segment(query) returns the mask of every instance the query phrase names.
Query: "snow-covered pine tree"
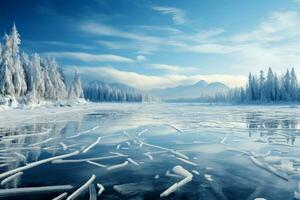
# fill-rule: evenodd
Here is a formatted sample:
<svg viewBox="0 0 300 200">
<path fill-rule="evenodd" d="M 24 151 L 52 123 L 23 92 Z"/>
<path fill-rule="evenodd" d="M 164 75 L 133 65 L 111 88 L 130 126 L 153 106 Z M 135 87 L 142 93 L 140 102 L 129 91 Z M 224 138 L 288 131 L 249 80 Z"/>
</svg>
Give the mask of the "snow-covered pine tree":
<svg viewBox="0 0 300 200">
<path fill-rule="evenodd" d="M 48 99 L 55 100 L 59 100 L 66 99 L 67 97 L 67 91 L 66 86 L 63 80 L 63 76 L 62 75 L 58 69 L 58 66 L 56 62 L 53 58 L 48 57 L 47 59 L 43 59 L 41 63 L 43 67 L 45 70 L 44 74 L 45 82 L 45 98 Z"/>
<path fill-rule="evenodd" d="M 263 101 L 267 100 L 266 99 L 265 94 L 266 96 L 265 85 L 265 79 L 263 70 L 261 70 L 260 73 L 258 87 L 258 100 Z"/>
<path fill-rule="evenodd" d="M 290 91 L 291 93 L 291 79 L 289 70 L 287 68 L 287 70 L 285 74 L 282 79 L 281 92 L 281 100 L 288 101 L 290 101 L 291 96 Z"/>
<path fill-rule="evenodd" d="M 253 99 L 253 91 L 252 80 L 252 76 L 251 71 L 248 76 L 248 83 L 246 88 L 247 98 L 248 101 L 252 101 Z"/>
<path fill-rule="evenodd" d="M 14 86 L 13 84 L 11 71 L 9 70 L 8 61 L 4 59 L 3 60 L 0 67 L 0 93 L 3 95 L 14 95 Z"/>
<path fill-rule="evenodd" d="M 14 85 L 15 93 L 16 96 L 23 96 L 25 93 L 27 89 L 24 72 L 23 68 L 21 64 L 19 50 L 19 46 L 21 43 L 20 36 L 15 25 L 14 23 L 9 38 L 9 43 L 11 51 L 11 59 L 9 59 L 9 63 L 12 73 L 12 80 Z"/>
<path fill-rule="evenodd" d="M 10 38 L 10 42 L 11 48 L 10 46 L 11 50 L 12 56 L 17 56 L 19 53 L 19 46 L 21 43 L 20 35 L 19 34 L 16 27 L 15 23 L 14 23 L 11 31 Z"/>
<path fill-rule="evenodd" d="M 75 99 L 82 98 L 84 97 L 83 92 L 79 75 L 77 71 L 75 71 L 73 80 L 69 89 L 69 99 Z"/>
<path fill-rule="evenodd" d="M 2 51 L 2 59 L 0 65 L 0 77 L 1 75 L 0 82 L 0 90 L 2 95 L 14 95 L 15 91 L 14 86 L 12 79 L 12 72 L 10 66 L 11 58 L 11 54 L 10 41 L 9 36 L 5 33 L 3 38 Z"/>
<path fill-rule="evenodd" d="M 269 68 L 268 71 L 265 87 L 265 94 L 266 100 L 270 101 L 274 101 L 275 99 L 275 89 L 274 80 L 274 76 L 273 72 L 271 68 Z"/>
<path fill-rule="evenodd" d="M 36 53 L 34 53 L 32 57 L 32 62 L 30 66 L 29 64 L 30 69 L 28 69 L 29 73 L 29 77 L 33 78 L 32 79 L 32 85 L 31 89 L 34 90 L 36 90 L 36 94 L 38 99 L 43 98 L 45 94 L 45 84 L 44 79 L 45 81 L 45 75 L 42 68 L 41 64 L 41 60 L 40 56 Z"/>
<path fill-rule="evenodd" d="M 279 101 L 281 96 L 280 82 L 278 77 L 276 73 L 275 74 L 274 79 L 274 83 L 275 97 L 275 101 Z"/>
<path fill-rule="evenodd" d="M 251 85 L 252 83 L 252 92 L 253 100 L 255 101 L 259 100 L 259 85 L 258 80 L 256 76 L 252 76 Z"/>
<path fill-rule="evenodd" d="M 298 87 L 298 83 L 294 68 L 292 68 L 290 75 L 291 76 L 290 87 L 291 97 L 292 101 L 297 101 L 299 97 L 298 91 L 299 93 Z"/>
</svg>

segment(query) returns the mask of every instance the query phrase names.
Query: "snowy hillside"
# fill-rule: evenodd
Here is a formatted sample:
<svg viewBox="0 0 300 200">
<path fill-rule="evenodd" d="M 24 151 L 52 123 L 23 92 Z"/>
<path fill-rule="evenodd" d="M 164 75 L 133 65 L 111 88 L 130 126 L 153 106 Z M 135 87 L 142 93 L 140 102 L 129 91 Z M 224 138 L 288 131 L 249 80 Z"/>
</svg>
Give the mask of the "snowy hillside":
<svg viewBox="0 0 300 200">
<path fill-rule="evenodd" d="M 118 83 L 107 84 L 103 82 L 99 81 L 92 81 L 92 82 L 85 86 L 84 89 L 84 94 L 85 98 L 91 101 L 98 102 L 125 102 L 123 101 L 132 102 L 136 102 L 149 101 L 154 100 L 152 96 L 144 92 L 143 92 L 131 87 L 124 84 Z"/>
<path fill-rule="evenodd" d="M 83 97 L 80 80 L 76 73 L 73 83 L 68 90 L 64 76 L 62 72 L 62 68 L 56 63 L 55 59 L 50 57 L 44 58 L 41 57 L 36 53 L 30 56 L 24 52 L 20 53 L 20 49 L 19 47 L 21 43 L 20 36 L 15 25 L 13 25 L 10 35 L 5 34 L 2 42 L 0 46 L 0 103 L 1 107 L 20 107 L 40 105 L 51 102 L 51 103 L 69 100 L 74 100 Z"/>
</svg>

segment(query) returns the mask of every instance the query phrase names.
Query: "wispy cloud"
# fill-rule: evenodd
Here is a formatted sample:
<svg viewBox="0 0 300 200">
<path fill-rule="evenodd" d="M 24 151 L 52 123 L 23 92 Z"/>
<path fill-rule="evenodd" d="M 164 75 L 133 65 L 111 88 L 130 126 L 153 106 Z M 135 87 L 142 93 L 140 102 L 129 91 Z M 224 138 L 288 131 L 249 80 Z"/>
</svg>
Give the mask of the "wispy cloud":
<svg viewBox="0 0 300 200">
<path fill-rule="evenodd" d="M 103 36 L 107 36 L 112 37 L 112 36 L 122 38 L 134 40 L 152 42 L 152 43 L 156 43 L 160 42 L 161 39 L 158 37 L 150 36 L 143 34 L 136 33 L 129 31 L 123 31 L 119 29 L 103 24 L 95 23 L 91 22 L 88 22 L 81 24 L 79 27 L 82 31 L 87 32 L 91 34 Z"/>
<path fill-rule="evenodd" d="M 148 64 L 149 67 L 167 72 L 169 74 L 184 74 L 189 73 L 193 71 L 199 71 L 199 68 L 191 67 L 182 66 L 176 65 L 164 64 L 158 63 L 154 63 L 156 64 Z"/>
<path fill-rule="evenodd" d="M 60 58 L 65 58 L 83 61 L 84 62 L 119 62 L 130 63 L 135 61 L 133 59 L 121 56 L 108 54 L 93 54 L 82 52 L 47 52 L 46 54 Z"/>
<path fill-rule="evenodd" d="M 142 61 L 146 61 L 148 59 L 146 57 L 142 55 L 138 55 L 137 57 L 136 55 L 136 60 L 141 62 Z"/>
<path fill-rule="evenodd" d="M 151 43 L 136 41 L 128 41 L 130 40 L 122 41 L 115 41 L 103 40 L 99 40 L 95 42 L 97 43 L 112 50 L 130 50 L 134 51 L 138 54 L 146 54 L 144 55 L 154 54 L 152 53 L 159 50 L 159 46 L 160 45 Z"/>
<path fill-rule="evenodd" d="M 158 6 L 153 6 L 152 9 L 160 12 L 163 14 L 171 15 L 172 19 L 175 24 L 184 24 L 186 21 L 185 12 L 183 10 L 176 8 L 172 7 Z"/>
<path fill-rule="evenodd" d="M 233 75 L 215 74 L 207 75 L 190 75 L 192 76 L 184 75 L 177 75 L 175 74 L 160 76 L 147 75 L 138 73 L 118 70 L 112 67 L 105 66 L 101 67 L 69 67 L 66 69 L 66 73 L 72 74 L 75 68 L 81 76 L 83 80 L 102 80 L 108 82 L 119 82 L 130 85 L 130 86 L 145 90 L 150 90 L 155 88 L 159 88 L 172 87 L 184 84 L 194 84 L 200 80 L 204 80 L 208 82 L 213 82 L 218 81 L 233 87 L 236 86 L 240 86 L 246 84 L 247 77 L 243 76 Z"/>
<path fill-rule="evenodd" d="M 79 26 L 80 30 L 87 33 L 98 36 L 104 36 L 118 38 L 127 40 L 107 40 L 103 39 L 96 42 L 101 45 L 102 45 L 111 49 L 129 49 L 137 51 L 137 53 L 142 54 L 151 54 L 154 52 L 162 50 L 162 49 L 174 52 L 182 52 L 205 53 L 218 53 L 222 54 L 227 53 L 232 51 L 232 49 L 224 45 L 215 43 L 215 39 L 223 34 L 224 30 L 220 28 L 205 30 L 200 31 L 192 34 L 188 34 L 180 31 L 176 31 L 177 29 L 173 31 L 168 31 L 169 34 L 165 34 L 158 36 L 149 35 L 149 31 L 145 33 L 145 32 L 138 31 L 130 29 L 125 31 L 105 24 L 99 23 L 90 22 L 86 22 Z M 164 29 L 166 28 L 160 27 L 156 27 L 156 29 Z M 143 30 L 147 30 L 148 26 L 146 29 L 144 26 Z M 142 28 L 138 25 L 138 29 Z"/>
<path fill-rule="evenodd" d="M 175 56 L 181 53 L 208 54 L 219 56 L 226 59 L 228 68 L 230 68 L 232 72 L 236 70 L 241 73 L 247 73 L 254 70 L 265 69 L 271 66 L 274 70 L 279 71 L 283 68 L 294 66 L 300 66 L 300 16 L 299 12 L 293 11 L 286 11 L 284 12 L 275 12 L 271 13 L 261 20 L 257 25 L 251 29 L 245 30 L 238 33 L 227 31 L 222 28 L 215 28 L 199 30 L 194 30 L 190 32 L 181 31 L 163 31 L 163 33 L 157 34 L 153 33 L 148 27 L 142 27 L 126 26 L 116 28 L 112 26 L 90 22 L 87 22 L 80 25 L 80 30 L 95 36 L 106 36 L 97 39 L 99 44 L 111 49 L 127 49 L 135 51 L 139 55 L 143 55 L 166 52 L 174 53 Z M 160 66 L 160 69 L 173 74 L 181 70 L 180 68 L 165 66 Z M 203 65 L 202 62 L 197 64 Z"/>
<path fill-rule="evenodd" d="M 167 26 L 162 26 L 146 25 L 139 25 L 135 27 L 137 28 L 148 31 L 153 31 L 166 32 L 171 34 L 175 34 L 182 33 L 182 31 L 173 27 Z"/>
<path fill-rule="evenodd" d="M 135 50 L 140 54 L 150 54 L 154 51 L 158 50 L 159 46 L 164 43 L 163 38 L 149 35 L 144 33 L 138 32 L 131 30 L 122 30 L 105 24 L 99 23 L 89 22 L 85 22 L 79 25 L 79 30 L 83 31 L 83 32 L 97 36 L 104 36 L 108 38 L 114 37 L 115 38 L 123 39 L 125 41 L 119 41 L 99 40 L 98 43 L 112 49 L 131 49 Z"/>
<path fill-rule="evenodd" d="M 182 32 L 181 34 L 177 34 L 171 37 L 173 38 L 180 41 L 187 41 L 197 43 L 202 43 L 215 41 L 217 38 L 222 36 L 222 34 L 226 31 L 222 28 L 211 28 L 213 29 L 209 29 L 198 31 L 195 33 L 186 33 Z"/>
<path fill-rule="evenodd" d="M 204 53 L 221 54 L 225 54 L 232 53 L 235 49 L 235 47 L 231 47 L 231 46 L 214 43 L 205 43 L 207 44 L 202 44 L 190 46 L 185 46 L 187 47 L 180 49 L 183 51 L 187 51 L 197 53 Z"/>
<path fill-rule="evenodd" d="M 280 41 L 289 38 L 294 37 L 299 35 L 300 31 L 299 24 L 300 26 L 299 17 L 299 13 L 294 11 L 287 11 L 285 12 L 275 12 L 271 14 L 268 18 L 261 22 L 259 26 L 254 30 L 247 33 L 239 34 L 233 36 L 232 38 L 234 42 L 269 42 Z"/>
<path fill-rule="evenodd" d="M 231 47 L 235 48 L 234 54 L 236 55 L 237 61 L 234 65 L 237 67 L 242 66 L 246 69 L 250 70 L 271 67 L 275 70 L 280 72 L 288 67 L 300 66 L 300 62 L 299 58 L 300 54 L 300 16 L 298 12 L 294 11 L 286 11 L 284 12 L 273 12 L 256 27 L 253 30 L 246 33 L 235 34 L 230 38 L 232 42 Z"/>
<path fill-rule="evenodd" d="M 66 47 L 70 47 L 78 49 L 85 49 L 85 50 L 89 49 L 89 50 L 94 48 L 94 46 L 92 45 L 83 44 L 79 43 L 73 43 L 62 41 L 47 40 L 41 41 L 23 40 L 23 44 L 24 43 L 27 45 L 41 47 L 47 47 L 51 46 L 58 47 L 62 48 L 61 47 L 65 48 Z"/>
</svg>

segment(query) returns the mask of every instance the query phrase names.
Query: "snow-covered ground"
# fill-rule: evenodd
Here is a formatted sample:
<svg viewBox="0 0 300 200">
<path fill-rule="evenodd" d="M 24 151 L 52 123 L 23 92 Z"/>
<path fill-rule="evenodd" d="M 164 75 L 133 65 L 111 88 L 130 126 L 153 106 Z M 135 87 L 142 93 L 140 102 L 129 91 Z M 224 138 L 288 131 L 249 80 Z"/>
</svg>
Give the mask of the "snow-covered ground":
<svg viewBox="0 0 300 200">
<path fill-rule="evenodd" d="M 1 112 L 0 119 L 0 179 L 1 183 L 0 199 L 51 199 L 59 195 L 71 199 L 79 194 L 78 199 L 98 198 L 94 195 L 99 192 L 98 199 L 253 199 L 260 198 L 285 200 L 300 196 L 298 185 L 300 179 L 299 136 L 300 107 L 294 106 L 214 106 L 199 104 L 172 104 L 164 103 L 142 104 L 120 104 L 116 103 L 98 104 L 89 103 L 82 105 L 67 107 L 41 107 L 28 110 L 18 109 Z"/>
</svg>

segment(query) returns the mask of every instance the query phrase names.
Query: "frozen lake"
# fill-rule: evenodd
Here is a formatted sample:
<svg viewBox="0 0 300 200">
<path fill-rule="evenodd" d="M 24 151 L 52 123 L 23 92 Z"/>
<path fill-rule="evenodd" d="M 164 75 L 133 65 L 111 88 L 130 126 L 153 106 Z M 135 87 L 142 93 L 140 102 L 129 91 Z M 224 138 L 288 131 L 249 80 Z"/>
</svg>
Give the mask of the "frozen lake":
<svg viewBox="0 0 300 200">
<path fill-rule="evenodd" d="M 162 199 L 229 199 L 247 199 L 252 200 L 256 198 L 283 200 L 294 199 L 294 191 L 299 192 L 298 185 L 300 178 L 300 147 L 299 136 L 300 108 L 293 106 L 217 106 L 195 104 L 157 104 L 106 104 L 86 106 L 74 112 L 54 112 L 44 115 L 35 110 L 29 117 L 22 112 L 23 120 L 18 119 L 16 123 L 2 116 L 0 127 L 0 172 L 1 182 L 0 199 L 12 199 L 16 200 L 33 199 L 52 199 L 66 191 L 70 195 L 91 178 L 93 174 L 97 177 L 92 184 L 101 184 L 105 189 L 97 199 L 161 199 L 160 195 L 172 185 L 186 178 L 172 169 L 176 166 L 182 166 L 190 175 L 191 180 L 181 186 L 177 186 L 175 190 Z M 52 186 L 59 185 L 72 185 L 73 189 L 66 187 L 55 192 L 39 191 L 26 194 L 21 190 L 6 190 L 13 188 Z M 73 156 L 50 160 L 44 163 L 35 162 L 60 155 L 65 155 L 75 152 Z M 88 188 L 77 199 L 92 199 Z M 8 171 L 12 174 L 2 174 Z M 3 182 L 8 177 L 12 178 Z M 24 168 L 17 167 L 28 166 Z"/>
</svg>

